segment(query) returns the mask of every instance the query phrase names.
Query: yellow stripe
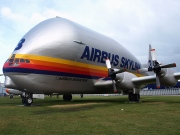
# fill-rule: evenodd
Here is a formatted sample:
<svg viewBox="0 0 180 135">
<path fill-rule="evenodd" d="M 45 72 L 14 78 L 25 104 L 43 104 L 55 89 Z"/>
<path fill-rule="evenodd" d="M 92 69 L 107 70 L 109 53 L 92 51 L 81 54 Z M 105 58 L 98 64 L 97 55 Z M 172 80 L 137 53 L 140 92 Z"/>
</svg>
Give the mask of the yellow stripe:
<svg viewBox="0 0 180 135">
<path fill-rule="evenodd" d="M 59 63 L 71 65 L 75 65 L 81 67 L 87 67 L 89 68 L 102 70 L 107 71 L 107 68 L 105 67 L 93 65 L 83 63 L 67 60 L 66 60 L 58 58 L 54 58 L 46 56 L 33 55 L 27 54 L 16 54 L 16 58 L 21 58 L 33 60 L 33 59 L 36 60 L 45 61 Z"/>
<path fill-rule="evenodd" d="M 93 65 L 83 63 L 79 62 L 71 61 L 72 60 L 67 60 L 59 58 L 55 58 L 46 56 L 33 55 L 29 54 L 16 54 L 16 56 L 14 57 L 19 58 L 27 59 L 34 60 L 32 59 L 37 60 L 51 62 L 64 64 L 71 65 L 75 65 L 80 67 L 84 67 L 88 68 L 101 70 L 106 71 L 107 71 L 107 68 L 105 67 Z M 145 75 L 140 74 L 138 73 L 130 72 L 128 73 L 131 73 L 137 76 L 137 77 L 141 77 Z"/>
<path fill-rule="evenodd" d="M 137 76 L 138 77 L 143 77 L 144 75 L 137 73 L 135 73 L 129 72 Z"/>
</svg>

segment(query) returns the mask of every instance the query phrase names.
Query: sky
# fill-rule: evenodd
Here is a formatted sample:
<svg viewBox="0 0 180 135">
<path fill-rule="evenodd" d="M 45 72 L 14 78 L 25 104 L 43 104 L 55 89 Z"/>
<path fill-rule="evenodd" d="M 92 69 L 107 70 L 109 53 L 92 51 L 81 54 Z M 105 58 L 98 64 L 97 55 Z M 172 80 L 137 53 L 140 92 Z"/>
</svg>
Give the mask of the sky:
<svg viewBox="0 0 180 135">
<path fill-rule="evenodd" d="M 157 59 L 160 63 L 165 63 L 167 64 L 175 62 L 178 66 L 174 69 L 178 72 L 180 72 L 180 49 L 179 51 L 180 43 L 180 0 L 111 0 L 1 0 L 0 3 L 0 68 L 2 68 L 4 63 L 11 54 L 14 49 L 21 38 L 33 27 L 39 23 L 47 19 L 56 17 L 57 16 L 68 19 L 75 22 L 94 30 L 100 33 L 110 37 L 115 40 L 121 44 L 136 56 L 142 63 L 146 63 L 148 58 L 148 49 L 150 44 L 156 49 Z M 2 75 L 0 78 L 0 82 L 4 82 L 4 78 Z M 0 74 L 2 74 L 2 70 L 0 70 Z"/>
</svg>

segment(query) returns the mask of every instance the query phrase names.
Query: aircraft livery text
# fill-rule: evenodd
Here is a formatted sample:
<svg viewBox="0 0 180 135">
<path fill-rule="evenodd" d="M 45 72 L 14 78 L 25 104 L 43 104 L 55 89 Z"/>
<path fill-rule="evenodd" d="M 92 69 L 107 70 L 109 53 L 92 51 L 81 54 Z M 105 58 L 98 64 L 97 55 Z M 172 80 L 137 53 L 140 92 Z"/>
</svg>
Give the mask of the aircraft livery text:
<svg viewBox="0 0 180 135">
<path fill-rule="evenodd" d="M 119 55 L 115 54 L 112 54 L 105 51 L 100 50 L 95 48 L 91 48 L 88 46 L 86 46 L 82 54 L 81 59 L 87 59 L 85 60 L 101 63 L 105 63 L 105 61 L 108 57 L 110 60 L 112 65 L 116 67 L 117 66 L 121 68 L 125 68 L 127 69 L 134 70 L 134 71 L 138 69 L 140 69 L 140 65 L 139 63 L 132 60 L 128 58 L 124 57 L 121 57 L 120 59 Z"/>
</svg>

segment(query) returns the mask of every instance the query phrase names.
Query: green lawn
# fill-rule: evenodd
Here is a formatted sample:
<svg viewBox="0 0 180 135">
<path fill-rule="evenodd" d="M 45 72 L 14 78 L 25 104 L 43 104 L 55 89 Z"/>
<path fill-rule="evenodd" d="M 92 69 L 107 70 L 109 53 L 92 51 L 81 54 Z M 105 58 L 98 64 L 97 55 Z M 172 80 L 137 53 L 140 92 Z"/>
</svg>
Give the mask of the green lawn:
<svg viewBox="0 0 180 135">
<path fill-rule="evenodd" d="M 9 99 L 9 97 L 0 98 L 0 135 L 6 134 L 8 135 L 12 134 L 35 135 L 63 134 L 76 135 L 90 135 L 88 134 L 95 135 L 148 135 L 180 135 L 180 96 L 141 96 L 141 103 L 129 103 L 126 96 L 110 96 L 106 97 L 98 96 L 86 96 L 81 99 L 80 96 L 74 96 L 73 101 L 69 102 L 63 102 L 61 95 L 58 100 L 55 95 L 53 98 L 47 97 L 46 96 L 45 100 L 35 99 L 33 105 L 35 106 L 27 107 L 21 106 L 21 101 L 20 97 L 14 97 L 13 99 Z"/>
</svg>

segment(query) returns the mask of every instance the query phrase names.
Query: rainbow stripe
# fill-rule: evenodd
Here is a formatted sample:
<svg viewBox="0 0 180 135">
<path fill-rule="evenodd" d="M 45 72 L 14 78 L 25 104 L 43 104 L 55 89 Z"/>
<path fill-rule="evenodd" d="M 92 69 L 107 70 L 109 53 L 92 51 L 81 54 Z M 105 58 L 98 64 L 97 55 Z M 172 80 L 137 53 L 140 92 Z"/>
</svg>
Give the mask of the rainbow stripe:
<svg viewBox="0 0 180 135">
<path fill-rule="evenodd" d="M 57 58 L 50 57 L 46 56 L 33 55 L 29 54 L 16 54 L 15 58 L 29 59 L 30 61 L 30 63 L 20 63 L 19 66 L 9 66 L 9 65 L 8 61 L 3 68 L 4 72 L 10 72 L 29 73 L 39 74 L 52 75 L 61 76 L 76 77 L 80 78 L 97 79 L 108 76 L 107 75 L 107 68 L 105 67 L 84 63 L 68 60 Z M 136 74 L 134 75 L 138 76 L 141 74 Z"/>
<path fill-rule="evenodd" d="M 29 59 L 32 62 L 28 63 L 20 63 L 20 65 L 18 66 L 8 66 L 8 62 L 6 65 L 5 63 L 4 70 L 6 72 L 15 72 L 28 73 L 43 74 L 50 75 L 67 76 L 71 77 L 88 78 L 92 78 L 97 79 L 101 77 L 106 77 L 107 75 L 107 68 L 105 67 L 98 66 L 74 61 L 57 58 L 50 57 L 44 56 L 33 55 L 27 54 L 16 54 L 15 58 Z"/>
</svg>

